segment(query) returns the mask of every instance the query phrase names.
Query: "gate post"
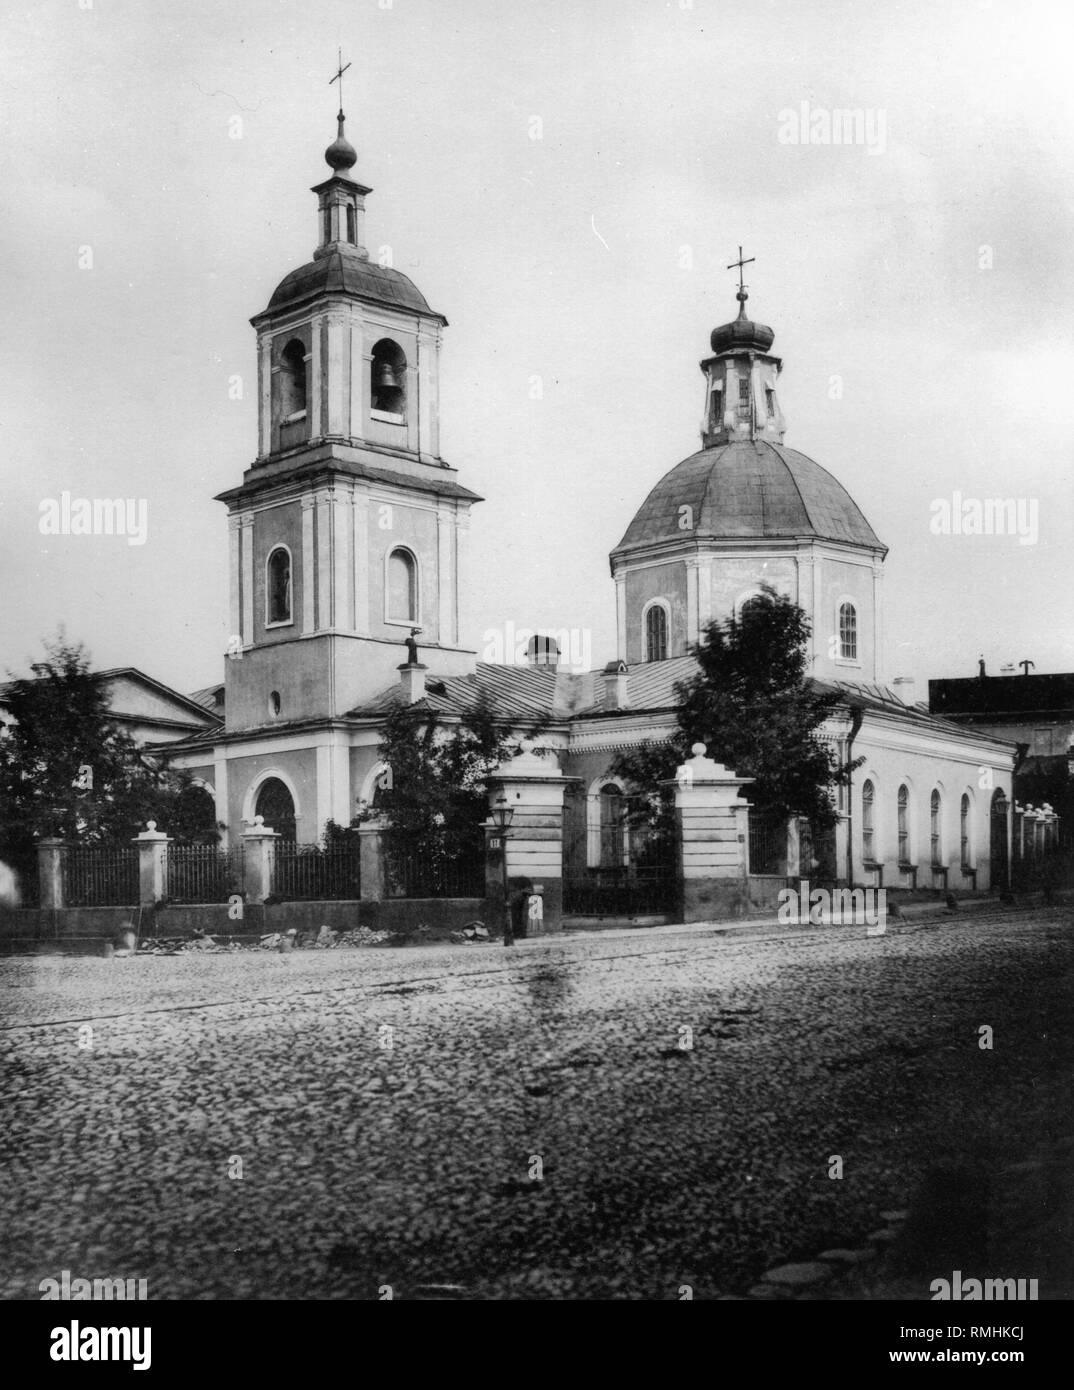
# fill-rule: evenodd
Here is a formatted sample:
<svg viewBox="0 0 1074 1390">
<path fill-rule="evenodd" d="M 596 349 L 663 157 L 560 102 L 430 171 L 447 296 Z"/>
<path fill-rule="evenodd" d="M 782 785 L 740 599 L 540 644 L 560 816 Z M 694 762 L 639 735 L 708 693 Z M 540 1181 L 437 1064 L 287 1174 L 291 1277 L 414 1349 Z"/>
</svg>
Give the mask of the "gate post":
<svg viewBox="0 0 1074 1390">
<path fill-rule="evenodd" d="M 274 847 L 278 834 L 264 823 L 262 815 L 256 815 L 253 822 L 245 822 L 242 833 L 244 888 L 248 904 L 262 904 L 273 892 Z"/>
<path fill-rule="evenodd" d="M 156 830 L 156 821 L 147 821 L 147 830 L 133 838 L 139 852 L 139 905 L 145 907 L 154 907 L 166 893 L 166 850 L 170 840 L 166 834 Z"/>
<path fill-rule="evenodd" d="M 693 756 L 677 769 L 675 780 L 664 785 L 675 785 L 675 803 L 679 821 L 680 865 L 684 922 L 697 922 L 744 915 L 749 903 L 748 822 L 749 803 L 738 795 L 740 789 L 756 779 L 740 777 L 706 756 L 705 744 L 695 743 L 692 747 Z"/>
<path fill-rule="evenodd" d="M 358 826 L 360 850 L 360 900 L 365 901 L 382 901 L 387 895 L 387 879 L 384 848 L 384 834 L 386 822 L 379 818 Z"/>
<path fill-rule="evenodd" d="M 37 846 L 38 862 L 38 872 L 41 908 L 58 909 L 64 906 L 62 859 L 65 842 L 59 838 L 47 838 L 39 841 Z"/>
<path fill-rule="evenodd" d="M 537 754 L 531 739 L 523 739 L 515 756 L 504 761 L 488 775 L 490 811 L 499 796 L 504 795 L 513 815 L 504 846 L 493 850 L 490 844 L 496 833 L 488 821 L 486 827 L 490 847 L 486 863 L 486 914 L 490 925 L 504 922 L 504 909 L 500 855 L 506 852 L 509 892 L 525 890 L 523 885 L 529 884 L 532 895 L 541 899 L 541 918 L 524 920 L 527 937 L 560 932 L 562 919 L 563 802 L 567 784 L 573 780 L 564 776 L 553 759 Z"/>
</svg>

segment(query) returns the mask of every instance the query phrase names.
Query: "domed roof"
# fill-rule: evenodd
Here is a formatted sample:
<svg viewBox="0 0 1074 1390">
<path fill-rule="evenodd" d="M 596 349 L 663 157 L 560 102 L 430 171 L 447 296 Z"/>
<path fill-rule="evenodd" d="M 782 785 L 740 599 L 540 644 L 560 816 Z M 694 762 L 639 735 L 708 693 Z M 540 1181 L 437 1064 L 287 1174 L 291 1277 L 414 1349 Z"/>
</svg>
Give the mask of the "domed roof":
<svg viewBox="0 0 1074 1390">
<path fill-rule="evenodd" d="M 382 266 L 355 253 L 334 249 L 293 271 L 280 282 L 269 301 L 268 312 L 293 306 L 312 298 L 327 294 L 341 294 L 415 312 L 447 322 L 444 316 L 432 310 L 423 295 L 408 277 L 392 267 Z"/>
<path fill-rule="evenodd" d="M 761 440 L 731 442 L 703 450 L 682 461 L 659 481 L 641 506 L 613 554 L 666 541 L 705 538 L 763 538 L 812 536 L 887 551 L 850 495 L 833 476 L 803 453 Z M 689 533 L 680 529 L 680 507 L 691 506 L 695 525 Z"/>
</svg>

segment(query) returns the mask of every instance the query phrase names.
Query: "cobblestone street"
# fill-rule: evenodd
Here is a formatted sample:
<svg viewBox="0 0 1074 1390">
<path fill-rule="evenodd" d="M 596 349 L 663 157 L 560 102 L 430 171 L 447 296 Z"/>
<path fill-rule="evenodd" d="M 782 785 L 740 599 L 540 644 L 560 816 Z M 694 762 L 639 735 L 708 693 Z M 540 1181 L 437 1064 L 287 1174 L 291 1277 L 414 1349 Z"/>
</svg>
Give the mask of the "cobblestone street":
<svg viewBox="0 0 1074 1390">
<path fill-rule="evenodd" d="M 311 1298 L 440 1297 L 594 1299 L 747 1296 L 928 1298 L 931 1279 L 963 1275 L 1038 1278 L 1041 1299 L 1074 1296 L 1071 1251 L 1072 913 L 1067 907 L 898 922 L 879 938 L 852 927 L 754 932 L 677 928 L 522 942 L 513 953 L 487 946 L 99 958 L 8 958 L 0 962 L 4 1112 L 0 1293 L 7 1299 L 39 1298 L 39 1280 L 59 1276 L 147 1278 L 150 1299 Z M 764 1282 L 764 1274 L 789 1263 L 808 1267 L 802 1275 Z"/>
</svg>

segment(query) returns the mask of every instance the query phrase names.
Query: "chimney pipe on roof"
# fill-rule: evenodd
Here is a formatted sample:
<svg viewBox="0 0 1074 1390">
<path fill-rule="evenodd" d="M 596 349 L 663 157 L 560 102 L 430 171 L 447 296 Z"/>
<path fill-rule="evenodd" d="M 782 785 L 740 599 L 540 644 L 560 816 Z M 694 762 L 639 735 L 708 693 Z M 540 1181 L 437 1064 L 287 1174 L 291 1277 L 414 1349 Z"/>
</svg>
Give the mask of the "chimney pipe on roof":
<svg viewBox="0 0 1074 1390">
<path fill-rule="evenodd" d="M 622 710 L 629 707 L 628 684 L 628 667 L 622 660 L 612 660 L 604 668 L 604 692 L 602 708 L 606 711 Z"/>
<path fill-rule="evenodd" d="M 414 704 L 425 697 L 425 674 L 428 668 L 424 664 L 407 662 L 397 668 L 400 673 L 401 688 L 404 704 Z"/>
</svg>

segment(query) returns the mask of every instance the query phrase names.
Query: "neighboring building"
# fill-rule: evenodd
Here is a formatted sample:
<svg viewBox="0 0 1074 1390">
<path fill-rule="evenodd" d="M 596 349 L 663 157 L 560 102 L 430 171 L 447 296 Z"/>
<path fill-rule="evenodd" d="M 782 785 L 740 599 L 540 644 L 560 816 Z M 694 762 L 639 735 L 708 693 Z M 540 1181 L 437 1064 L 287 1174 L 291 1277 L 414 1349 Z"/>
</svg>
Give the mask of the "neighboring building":
<svg viewBox="0 0 1074 1390">
<path fill-rule="evenodd" d="M 1060 816 L 1060 844 L 1074 846 L 1072 819 L 1074 812 L 1074 673 L 987 676 L 983 671 L 977 678 L 936 679 L 929 682 L 929 708 L 936 714 L 967 728 L 983 731 L 1020 746 L 1013 781 L 1014 796 L 1020 805 L 1038 807 L 1049 803 Z"/>
<path fill-rule="evenodd" d="M 221 496 L 229 511 L 232 630 L 221 725 L 214 724 L 170 751 L 215 793 L 217 818 L 234 832 L 256 815 L 292 839 L 316 841 L 328 820 L 348 824 L 361 801 L 373 801 L 385 712 L 397 701 L 424 701 L 450 723 L 483 691 L 504 721 L 519 730 L 547 720 L 541 740 L 575 781 L 567 815 L 567 855 L 584 869 L 617 864 L 630 852 L 621 810 L 625 789 L 608 772 L 618 750 L 666 736 L 674 727 L 674 683 L 694 666 L 688 651 L 708 622 L 737 612 L 768 583 L 803 607 L 812 623 L 812 673 L 842 697 L 826 732 L 841 754 L 866 759 L 844 798 L 835 842 L 807 851 L 800 869 L 894 887 L 983 888 L 1006 879 L 1013 747 L 990 733 L 948 722 L 901 700 L 883 684 L 881 579 L 886 549 L 841 483 L 812 460 L 784 445 L 772 329 L 748 320 L 741 283 L 738 319 L 713 331 L 705 376 L 702 447 L 656 484 L 610 557 L 618 604 L 618 657 L 602 671 L 573 674 L 558 663 L 554 641 L 532 642 L 523 665 L 478 663 L 465 620 L 465 553 L 469 510 L 478 499 L 441 457 L 438 432 L 440 344 L 446 321 L 401 272 L 371 263 L 361 241 L 366 187 L 349 177 L 357 156 L 345 138 L 340 134 L 325 156 L 333 175 L 316 187 L 320 243 L 311 262 L 286 277 L 258 316 L 259 452 L 240 485 Z M 796 872 L 793 840 L 774 872 Z M 205 708 L 219 714 L 219 688 L 198 695 Z"/>
<path fill-rule="evenodd" d="M 182 695 L 131 666 L 91 673 L 93 680 L 104 688 L 112 721 L 140 744 L 159 744 L 184 742 L 193 737 L 219 727 L 221 716 L 200 698 L 206 691 L 190 696 Z M 0 684 L 0 725 L 12 722 L 6 699 L 12 683 Z"/>
</svg>

